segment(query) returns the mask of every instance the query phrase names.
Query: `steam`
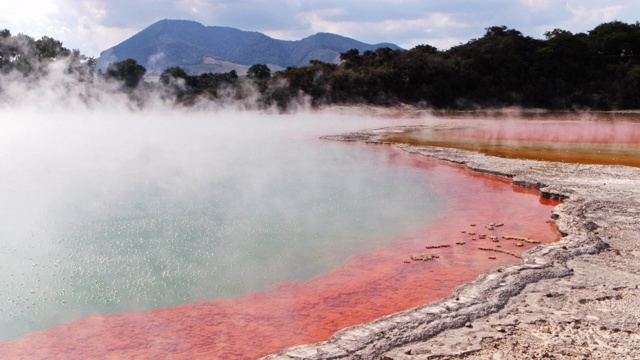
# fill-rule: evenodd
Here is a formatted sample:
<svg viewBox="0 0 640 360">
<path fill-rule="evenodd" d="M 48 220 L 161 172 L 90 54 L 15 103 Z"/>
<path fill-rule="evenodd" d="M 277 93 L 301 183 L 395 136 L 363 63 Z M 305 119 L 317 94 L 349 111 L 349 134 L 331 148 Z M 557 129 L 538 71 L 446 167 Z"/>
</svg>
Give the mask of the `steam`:
<svg viewBox="0 0 640 360">
<path fill-rule="evenodd" d="M 92 75 L 86 79 L 67 72 L 72 65 L 72 59 L 62 59 L 60 60 L 39 65 L 39 71 L 27 75 L 15 70 L 0 76 L 0 107 L 7 109 L 30 109 L 36 111 L 85 110 L 103 107 L 124 109 L 131 108 L 134 102 L 130 96 L 120 91 L 119 84 L 106 81 L 101 77 Z"/>
<path fill-rule="evenodd" d="M 6 53 L 12 51 L 19 55 L 10 58 L 5 55 L 2 59 L 6 64 L 0 64 L 0 107 L 25 107 L 42 111 L 75 110 L 92 110 L 106 108 L 112 109 L 164 111 L 175 107 L 178 94 L 185 89 L 185 84 L 174 79 L 170 87 L 154 81 L 143 81 L 134 89 L 127 89 L 121 82 L 101 76 L 102 69 L 94 74 L 91 63 L 92 59 L 87 59 L 75 51 L 66 56 L 61 55 L 41 60 L 25 36 L 17 35 L 2 40 L 1 45 L 6 47 Z M 243 81 L 236 87 L 218 89 L 216 98 L 204 95 L 193 98 L 182 104 L 197 110 L 259 110 L 269 113 L 280 112 L 276 104 L 271 105 L 260 101 L 262 95 L 252 81 Z M 150 56 L 148 64 L 152 67 L 149 72 L 158 71 L 164 57 L 162 51 Z M 304 96 L 292 101 L 292 109 L 297 110 L 308 108 Z M 278 91 L 285 84 L 274 84 L 269 91 Z"/>
<path fill-rule="evenodd" d="M 162 61 L 165 57 L 165 53 L 161 51 L 158 51 L 158 52 L 150 56 L 147 62 L 147 66 L 153 71 L 151 72 L 156 72 L 160 73 L 164 68 L 166 64 Z"/>
</svg>

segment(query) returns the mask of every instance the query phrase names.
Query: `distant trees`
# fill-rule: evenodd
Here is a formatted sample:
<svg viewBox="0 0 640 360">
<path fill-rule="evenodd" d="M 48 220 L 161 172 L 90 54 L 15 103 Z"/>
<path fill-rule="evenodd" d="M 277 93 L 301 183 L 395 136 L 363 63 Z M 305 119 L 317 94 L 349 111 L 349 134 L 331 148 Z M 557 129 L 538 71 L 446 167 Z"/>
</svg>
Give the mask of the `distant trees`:
<svg viewBox="0 0 640 360">
<path fill-rule="evenodd" d="M 62 42 L 54 39 L 47 36 L 43 36 L 43 37 L 35 42 L 35 46 L 38 51 L 37 57 L 40 59 L 56 59 L 59 57 L 66 57 L 72 53 L 67 49 L 62 46 Z"/>
<path fill-rule="evenodd" d="M 122 82 L 123 86 L 129 89 L 133 89 L 137 87 L 140 82 L 143 78 L 146 72 L 146 68 L 141 65 L 134 59 L 130 58 L 122 61 L 109 64 L 105 73 L 105 78 L 112 79 Z"/>
<path fill-rule="evenodd" d="M 179 79 L 186 81 L 189 77 L 185 70 L 180 67 L 169 67 L 164 70 L 161 74 L 159 80 L 163 85 L 167 86 Z"/>
<path fill-rule="evenodd" d="M 405 103 L 440 109 L 470 109 L 492 107 L 515 106 L 552 109 L 640 109 L 640 23 L 630 24 L 614 21 L 599 25 L 587 33 L 576 33 L 556 28 L 546 32 L 544 39 L 534 39 L 506 26 L 489 26 L 483 36 L 442 52 L 431 45 L 419 45 L 409 50 L 397 50 L 386 48 L 363 52 L 353 49 L 340 54 L 340 64 L 312 60 L 307 66 L 287 68 L 273 73 L 266 64 L 253 64 L 243 78 L 234 70 L 226 73 L 189 74 L 180 67 L 169 67 L 162 73 L 158 84 L 144 84 L 147 90 L 160 89 L 161 96 L 166 99 L 178 98 L 178 102 L 189 104 L 201 96 L 217 101 L 245 101 L 258 108 L 276 106 L 282 110 L 308 100 L 312 105 L 362 103 L 382 105 Z M 45 36 L 38 40 L 22 34 L 14 35 L 8 30 L 0 30 L 0 74 L 17 73 L 33 79 L 45 75 L 50 64 L 63 65 L 66 72 L 89 89 L 97 77 L 120 82 L 123 90 L 136 97 L 132 90 L 140 85 L 147 70 L 132 58 L 110 64 L 104 74 L 94 75 L 95 59 L 85 57 L 77 50 L 67 50 L 60 41 Z"/>
<path fill-rule="evenodd" d="M 55 62 L 61 61 L 67 65 L 66 73 L 75 76 L 76 80 L 81 81 L 86 81 L 91 80 L 96 59 L 87 57 L 81 54 L 79 50 L 70 50 L 64 47 L 61 41 L 45 36 L 38 40 L 23 34 L 12 35 L 9 29 L 0 30 L 0 73 L 18 72 L 25 76 L 37 78 L 47 72 L 46 65 Z"/>
<path fill-rule="evenodd" d="M 205 73 L 188 77 L 187 82 L 196 92 L 201 91 L 216 89 L 226 85 L 232 85 L 237 83 L 238 78 L 237 71 L 233 70 L 226 73 Z"/>
<path fill-rule="evenodd" d="M 5 73 L 12 71 L 18 71 L 25 75 L 29 75 L 39 67 L 38 60 L 49 59 L 54 59 L 63 54 L 68 55 L 69 51 L 62 47 L 61 43 L 45 36 L 40 40 L 37 41 L 33 38 L 24 34 L 12 35 L 8 29 L 0 31 L 0 70 Z"/>
<path fill-rule="evenodd" d="M 601 24 L 590 31 L 588 36 L 591 49 L 595 54 L 607 56 L 615 56 L 640 54 L 640 23 L 629 24 L 619 21 L 610 22 Z"/>
<path fill-rule="evenodd" d="M 274 81 L 282 80 L 287 83 L 286 93 L 289 98 L 295 98 L 300 92 L 310 96 L 313 105 L 317 106 L 326 103 L 334 102 L 330 97 L 331 92 L 329 88 L 330 76 L 338 69 L 338 65 L 324 62 L 317 60 L 311 60 L 309 66 L 301 67 L 289 67 L 283 71 L 277 72 L 274 77 Z"/>
<path fill-rule="evenodd" d="M 164 70 L 160 76 L 160 83 L 167 89 L 175 94 L 182 103 L 192 103 L 195 97 L 202 96 L 215 99 L 220 97 L 220 91 L 235 91 L 240 83 L 239 77 L 234 69 L 226 73 L 204 73 L 197 75 L 188 75 L 185 70 L 179 67 L 171 67 Z"/>
<path fill-rule="evenodd" d="M 534 39 L 506 26 L 494 26 L 487 28 L 484 36 L 443 51 L 429 45 L 419 45 L 409 50 L 397 50 L 386 48 L 362 52 L 354 48 L 340 54 L 340 64 L 311 60 L 308 66 L 287 68 L 273 73 L 265 64 L 256 64 L 250 67 L 246 77 L 259 93 L 258 106 L 276 106 L 283 109 L 304 99 L 313 105 L 361 103 L 388 105 L 400 102 L 440 109 L 471 109 L 487 107 L 519 106 L 553 109 L 617 109 L 640 108 L 640 25 L 614 22 L 599 25 L 588 33 L 574 33 L 560 29 L 549 30 L 543 39 Z M 243 91 L 238 88 L 247 81 L 230 74 L 204 74 L 191 76 L 173 69 L 167 69 L 165 76 L 184 79 L 187 89 L 184 95 L 192 97 L 202 94 L 216 98 L 220 88 L 235 89 L 238 98 L 243 98 Z"/>
<path fill-rule="evenodd" d="M 420 45 L 407 51 L 384 48 L 360 53 L 356 48 L 340 54 L 341 63 L 336 66 L 326 66 L 313 62 L 302 68 L 288 68 L 275 74 L 274 81 L 287 81 L 290 87 L 288 93 L 293 97 L 303 94 L 311 98 L 312 104 L 335 103 L 367 103 L 385 105 L 400 102 L 436 108 L 459 109 L 511 106 L 536 107 L 552 109 L 619 109 L 640 108 L 640 23 L 629 24 L 616 21 L 599 25 L 588 33 L 573 33 L 558 28 L 545 33 L 545 39 L 534 39 L 506 26 L 488 27 L 484 36 L 454 47 L 446 51 L 441 51 L 429 45 Z"/>
<path fill-rule="evenodd" d="M 272 73 L 268 66 L 264 64 L 254 64 L 247 70 L 247 74 L 246 74 L 248 78 L 257 79 L 266 79 L 271 77 Z"/>
<path fill-rule="evenodd" d="M 222 89 L 226 97 L 231 91 L 235 100 L 252 98 L 242 88 L 246 85 L 254 86 L 260 96 L 256 106 L 277 106 L 282 109 L 302 100 L 310 101 L 311 105 L 361 103 L 388 105 L 399 102 L 441 109 L 471 109 L 489 107 L 516 106 L 553 109 L 619 109 L 640 108 L 640 25 L 615 21 L 599 25 L 587 33 L 573 33 L 559 28 L 545 32 L 545 39 L 534 39 L 506 26 L 494 26 L 487 28 L 483 36 L 442 52 L 431 45 L 419 45 L 409 50 L 397 50 L 385 48 L 360 53 L 356 48 L 340 54 L 340 64 L 311 60 L 308 66 L 287 68 L 274 73 L 264 64 L 253 64 L 243 79 L 235 73 L 189 75 L 181 68 L 167 68 L 160 78 L 161 84 L 175 92 L 183 100 L 203 96 L 215 99 L 220 98 Z M 56 43 L 51 43 L 40 50 L 52 48 L 55 55 Z"/>
</svg>

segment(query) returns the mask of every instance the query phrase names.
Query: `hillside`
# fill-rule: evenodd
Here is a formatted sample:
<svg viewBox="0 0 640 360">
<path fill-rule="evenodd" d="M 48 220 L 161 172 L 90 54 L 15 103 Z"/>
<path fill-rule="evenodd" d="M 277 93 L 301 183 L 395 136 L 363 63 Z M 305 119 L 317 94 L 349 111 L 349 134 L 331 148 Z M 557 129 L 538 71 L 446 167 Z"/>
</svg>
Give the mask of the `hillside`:
<svg viewBox="0 0 640 360">
<path fill-rule="evenodd" d="M 251 65 L 258 63 L 267 64 L 274 69 L 285 68 L 289 66 L 304 66 L 314 59 L 326 62 L 336 62 L 340 53 L 355 48 L 361 51 L 372 50 L 382 47 L 400 48 L 391 43 L 367 44 L 353 39 L 330 33 L 319 33 L 300 40 L 292 41 L 278 40 L 258 32 L 243 31 L 235 28 L 214 26 L 205 26 L 197 22 L 184 20 L 160 20 L 123 42 L 102 52 L 97 62 L 97 68 L 105 69 L 109 63 L 133 58 L 148 69 L 147 75 L 157 74 L 167 67 L 178 66 L 185 68 L 189 73 L 216 72 L 224 72 L 235 69 L 242 74 Z"/>
</svg>

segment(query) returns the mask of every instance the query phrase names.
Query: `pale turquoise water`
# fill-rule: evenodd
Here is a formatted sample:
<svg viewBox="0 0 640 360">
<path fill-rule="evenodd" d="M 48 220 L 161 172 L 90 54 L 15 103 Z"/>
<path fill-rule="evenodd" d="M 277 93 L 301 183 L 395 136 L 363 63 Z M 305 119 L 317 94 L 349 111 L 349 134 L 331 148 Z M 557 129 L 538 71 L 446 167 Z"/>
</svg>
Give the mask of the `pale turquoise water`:
<svg viewBox="0 0 640 360">
<path fill-rule="evenodd" d="M 87 118 L 81 115 L 65 119 L 32 118 L 2 123 L 0 151 L 0 198 L 0 338 L 10 339 L 90 314 L 149 309 L 205 299 L 228 298 L 265 289 L 281 280 L 307 280 L 336 266 L 352 255 L 393 241 L 395 237 L 423 226 L 444 211 L 444 199 L 431 192 L 426 176 L 383 148 L 316 140 L 319 133 L 335 133 L 376 123 L 346 124 L 324 119 L 246 115 L 232 116 L 157 114 Z"/>
</svg>

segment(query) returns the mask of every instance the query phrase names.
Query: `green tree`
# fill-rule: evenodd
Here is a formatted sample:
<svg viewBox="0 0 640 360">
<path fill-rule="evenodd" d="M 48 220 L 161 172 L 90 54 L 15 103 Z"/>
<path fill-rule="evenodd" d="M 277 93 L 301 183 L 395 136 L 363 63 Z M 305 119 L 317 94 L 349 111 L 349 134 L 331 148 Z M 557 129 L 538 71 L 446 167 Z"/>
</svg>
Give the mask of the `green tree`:
<svg viewBox="0 0 640 360">
<path fill-rule="evenodd" d="M 285 70 L 276 72 L 275 80 L 286 79 L 288 94 L 288 99 L 295 99 L 301 93 L 311 96 L 312 105 L 316 106 L 328 101 L 330 76 L 338 67 L 338 65 L 328 63 L 318 60 L 310 60 L 309 66 L 299 67 L 289 67 Z"/>
<path fill-rule="evenodd" d="M 412 50 L 420 53 L 427 54 L 434 54 L 438 53 L 438 49 L 436 47 L 426 44 L 422 44 L 415 46 Z"/>
<path fill-rule="evenodd" d="M 38 51 L 38 59 L 52 59 L 54 60 L 61 56 L 67 56 L 72 53 L 67 49 L 62 46 L 62 42 L 54 39 L 47 36 L 43 36 L 43 37 L 35 42 L 36 48 Z"/>
<path fill-rule="evenodd" d="M 340 53 L 340 59 L 343 63 L 345 67 L 350 68 L 356 67 L 362 64 L 363 60 L 362 56 L 360 54 L 359 50 L 354 48 L 347 51 L 343 53 Z"/>
<path fill-rule="evenodd" d="M 618 21 L 604 23 L 599 25 L 589 32 L 589 39 L 594 53 L 598 55 L 604 55 L 615 56 L 628 55 L 633 53 L 640 54 L 640 24 L 628 24 Z"/>
<path fill-rule="evenodd" d="M 28 35 L 20 34 L 8 37 L 7 39 L 6 46 L 6 54 L 8 54 L 9 66 L 3 68 L 7 70 L 17 70 L 25 75 L 32 74 L 34 70 L 38 68 L 37 62 L 35 61 L 38 55 L 38 51 L 36 47 L 36 40 Z"/>
<path fill-rule="evenodd" d="M 123 61 L 109 64 L 105 74 L 105 78 L 121 81 L 126 88 L 132 89 L 136 88 L 146 73 L 146 69 L 134 59 L 130 58 Z"/>
<path fill-rule="evenodd" d="M 46 63 L 52 61 L 64 58 L 69 60 L 68 74 L 75 73 L 84 75 L 78 79 L 87 80 L 93 75 L 93 66 L 95 66 L 95 59 L 88 58 L 80 54 L 79 50 L 75 50 L 71 51 L 63 46 L 61 41 L 45 36 L 38 40 L 24 34 L 12 35 L 10 31 L 7 29 L 0 31 L 0 71 L 7 72 L 15 70 L 27 75 L 42 76 L 47 70 Z"/>
<path fill-rule="evenodd" d="M 165 85 L 169 85 L 177 79 L 182 79 L 186 81 L 189 77 L 189 76 L 183 68 L 179 67 L 169 67 L 162 72 L 160 76 L 160 82 Z"/>
<path fill-rule="evenodd" d="M 259 79 L 267 79 L 271 77 L 272 73 L 268 66 L 264 64 L 253 64 L 247 71 L 247 76 L 248 78 Z"/>
<path fill-rule="evenodd" d="M 11 37 L 11 32 L 7 29 L 3 29 L 5 30 L 0 31 L 0 70 L 4 69 L 6 72 L 11 63 L 12 57 L 9 41 Z"/>
</svg>

